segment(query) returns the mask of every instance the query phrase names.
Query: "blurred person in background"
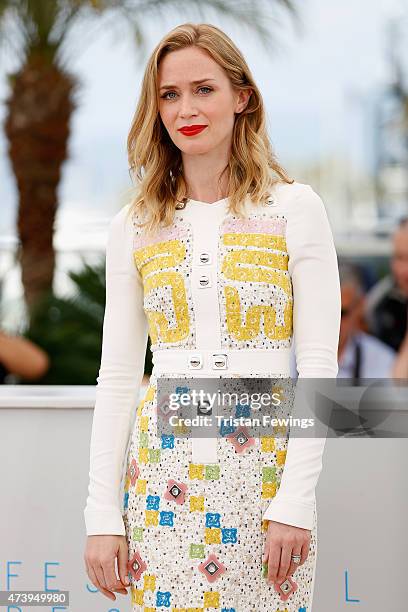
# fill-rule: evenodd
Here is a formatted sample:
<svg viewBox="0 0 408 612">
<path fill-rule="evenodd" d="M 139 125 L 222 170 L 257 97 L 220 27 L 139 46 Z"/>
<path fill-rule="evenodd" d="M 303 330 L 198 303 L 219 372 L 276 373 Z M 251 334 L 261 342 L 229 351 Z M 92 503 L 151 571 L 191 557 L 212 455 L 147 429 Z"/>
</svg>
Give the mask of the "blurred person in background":
<svg viewBox="0 0 408 612">
<path fill-rule="evenodd" d="M 396 351 L 400 351 L 407 333 L 408 291 L 408 217 L 402 217 L 393 236 L 393 251 L 391 259 L 391 272 L 381 280 L 367 293 L 365 307 L 365 315 L 368 331 L 387 344 Z M 404 353 L 408 352 L 405 347 Z"/>
<path fill-rule="evenodd" d="M 339 259 L 339 271 L 341 287 L 341 322 L 338 355 L 339 370 L 337 378 L 352 378 L 354 386 L 363 378 L 391 378 L 396 357 L 396 352 L 386 344 L 374 336 L 361 330 L 361 321 L 364 314 L 365 299 L 362 272 L 358 265 Z M 295 353 L 293 343 L 291 355 L 291 378 L 297 378 L 297 370 Z"/>
<path fill-rule="evenodd" d="M 41 378 L 47 371 L 49 367 L 49 359 L 46 353 L 39 347 L 27 339 L 10 335 L 0 329 L 0 384 L 5 384 L 7 375 L 12 374 L 27 380 L 35 380 Z"/>
<path fill-rule="evenodd" d="M 398 354 L 393 367 L 392 374 L 393 378 L 408 378 L 408 324 L 407 326 L 407 331 L 401 344 L 399 349 Z"/>
</svg>

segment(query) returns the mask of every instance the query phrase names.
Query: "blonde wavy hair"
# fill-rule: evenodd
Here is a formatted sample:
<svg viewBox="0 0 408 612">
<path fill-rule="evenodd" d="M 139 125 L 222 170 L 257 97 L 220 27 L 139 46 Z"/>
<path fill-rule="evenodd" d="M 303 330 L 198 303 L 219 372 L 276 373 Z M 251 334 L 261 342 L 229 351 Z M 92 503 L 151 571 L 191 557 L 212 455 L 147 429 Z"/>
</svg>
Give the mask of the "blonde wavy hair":
<svg viewBox="0 0 408 612">
<path fill-rule="evenodd" d="M 169 52 L 192 46 L 196 46 L 206 51 L 226 72 L 235 91 L 251 89 L 252 93 L 245 109 L 236 115 L 233 130 L 231 152 L 227 167 L 229 210 L 240 217 L 244 214 L 242 204 L 248 195 L 254 203 L 263 203 L 269 196 L 273 185 L 278 182 L 293 183 L 276 159 L 267 134 L 265 113 L 263 101 L 246 61 L 231 39 L 218 27 L 205 23 L 185 23 L 176 27 L 163 37 L 151 54 L 145 70 L 139 99 L 128 136 L 127 144 L 129 167 L 136 184 L 128 213 L 140 210 L 146 221 L 138 226 L 147 227 L 147 232 L 154 232 L 162 225 L 167 226 L 173 222 L 177 202 L 183 202 L 187 196 L 187 185 L 183 176 L 181 151 L 170 139 L 159 114 L 158 69 L 160 62 Z"/>
</svg>

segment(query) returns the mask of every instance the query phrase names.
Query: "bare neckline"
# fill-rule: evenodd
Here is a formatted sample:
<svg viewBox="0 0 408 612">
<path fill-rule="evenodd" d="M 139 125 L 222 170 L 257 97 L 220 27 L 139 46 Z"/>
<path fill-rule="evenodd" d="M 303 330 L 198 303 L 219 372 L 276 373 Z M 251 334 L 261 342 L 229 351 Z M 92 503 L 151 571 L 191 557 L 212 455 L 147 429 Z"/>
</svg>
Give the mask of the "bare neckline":
<svg viewBox="0 0 408 612">
<path fill-rule="evenodd" d="M 228 198 L 226 197 L 211 203 L 212 202 L 208 202 L 200 201 L 193 199 L 189 198 L 187 199 L 187 203 L 191 203 L 196 205 L 202 205 L 210 207 L 213 206 L 219 206 L 226 202 Z"/>
</svg>

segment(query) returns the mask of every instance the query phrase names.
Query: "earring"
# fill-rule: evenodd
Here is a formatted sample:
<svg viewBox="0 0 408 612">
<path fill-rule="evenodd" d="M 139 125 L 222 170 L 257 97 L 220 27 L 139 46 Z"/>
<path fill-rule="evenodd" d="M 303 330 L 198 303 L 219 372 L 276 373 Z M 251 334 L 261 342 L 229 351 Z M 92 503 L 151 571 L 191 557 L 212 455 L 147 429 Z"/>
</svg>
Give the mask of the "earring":
<svg viewBox="0 0 408 612">
<path fill-rule="evenodd" d="M 266 200 L 266 205 L 271 206 L 276 206 L 277 204 L 276 200 L 271 196 Z"/>
<path fill-rule="evenodd" d="M 184 209 L 186 206 L 186 202 L 187 202 L 186 198 L 183 198 L 183 200 L 177 202 L 175 208 L 178 209 Z"/>
</svg>

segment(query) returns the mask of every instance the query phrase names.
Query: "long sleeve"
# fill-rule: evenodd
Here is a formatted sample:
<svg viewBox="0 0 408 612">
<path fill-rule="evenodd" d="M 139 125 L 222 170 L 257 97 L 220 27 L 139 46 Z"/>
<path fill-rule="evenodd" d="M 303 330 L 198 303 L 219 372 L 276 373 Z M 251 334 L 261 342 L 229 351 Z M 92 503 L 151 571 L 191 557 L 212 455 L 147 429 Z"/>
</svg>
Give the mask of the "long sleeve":
<svg viewBox="0 0 408 612">
<path fill-rule="evenodd" d="M 302 189 L 295 199 L 287 227 L 287 246 L 289 255 L 288 270 L 291 277 L 293 289 L 293 321 L 295 352 L 299 378 L 337 378 L 338 364 L 337 358 L 341 310 L 340 285 L 337 258 L 332 233 L 323 201 L 309 185 L 302 185 Z M 315 489 L 322 466 L 322 459 L 326 438 L 289 436 L 285 463 L 279 489 L 264 513 L 263 518 L 280 522 L 312 530 L 315 504 Z M 302 394 L 295 391 L 294 416 L 302 401 Z"/>
<path fill-rule="evenodd" d="M 84 512 L 87 535 L 108 534 L 125 535 L 119 496 L 125 452 L 129 437 L 132 419 L 138 400 L 141 382 L 143 376 L 148 332 L 147 320 L 143 307 L 143 287 L 140 275 L 133 261 L 133 251 L 132 223 L 126 216 L 129 203 L 112 218 L 109 228 L 106 252 L 106 301 L 103 328 L 101 360 L 96 389 L 96 399 L 93 418 L 90 447 L 90 463 L 88 496 Z"/>
</svg>

